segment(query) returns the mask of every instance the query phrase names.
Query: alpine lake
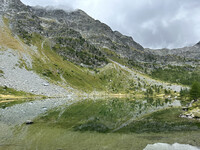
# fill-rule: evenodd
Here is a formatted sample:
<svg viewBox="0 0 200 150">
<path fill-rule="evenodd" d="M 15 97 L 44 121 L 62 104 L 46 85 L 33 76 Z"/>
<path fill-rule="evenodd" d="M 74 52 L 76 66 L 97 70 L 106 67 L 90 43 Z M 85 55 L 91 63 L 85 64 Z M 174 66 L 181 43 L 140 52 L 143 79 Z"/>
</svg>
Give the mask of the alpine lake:
<svg viewBox="0 0 200 150">
<path fill-rule="evenodd" d="M 27 122 L 15 124 L 16 123 L 9 124 L 9 120 L 2 120 L 2 114 L 0 114 L 0 150 L 144 150 L 167 149 L 173 149 L 173 147 L 183 149 L 181 146 L 187 149 L 199 149 L 200 145 L 200 121 L 196 119 L 190 119 L 178 117 L 183 113 L 181 101 L 177 100 L 165 99 L 157 99 L 149 97 L 144 99 L 137 99 L 129 97 L 123 98 L 88 98 L 80 99 L 73 103 L 68 98 L 60 105 L 45 110 L 38 115 L 31 118 L 32 123 L 28 124 Z M 9 107 L 10 110 L 18 105 L 22 107 L 24 103 L 28 103 L 34 107 L 35 100 L 32 102 L 26 102 Z M 26 112 L 19 114 L 23 120 L 28 112 Z M 2 111 L 8 108 L 1 108 Z M 162 145 L 158 143 L 167 143 Z M 50 101 L 54 101 L 54 99 L 50 99 Z"/>
</svg>

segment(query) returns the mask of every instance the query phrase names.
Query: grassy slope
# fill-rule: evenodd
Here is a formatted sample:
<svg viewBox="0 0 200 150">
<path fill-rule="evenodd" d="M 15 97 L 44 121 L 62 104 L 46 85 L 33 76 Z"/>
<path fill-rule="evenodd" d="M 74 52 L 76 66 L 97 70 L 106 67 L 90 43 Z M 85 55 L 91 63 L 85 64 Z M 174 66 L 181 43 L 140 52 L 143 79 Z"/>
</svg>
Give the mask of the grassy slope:
<svg viewBox="0 0 200 150">
<path fill-rule="evenodd" d="M 9 25 L 9 20 L 4 17 L 3 19 L 4 23 L 4 25 L 1 25 L 0 32 L 0 43 L 1 47 L 6 47 L 2 49 L 9 48 L 20 51 L 24 51 L 24 49 L 16 38 L 13 37 L 12 33 L 8 27 Z"/>
<path fill-rule="evenodd" d="M 41 54 L 40 58 L 35 58 L 33 71 L 34 70 L 41 75 L 45 75 L 51 78 L 52 80 L 57 81 L 62 81 L 60 77 L 62 76 L 65 80 L 68 83 L 73 87 L 85 91 L 91 91 L 95 90 L 100 91 L 105 91 L 109 88 L 116 88 L 117 85 L 110 85 L 110 79 L 115 80 L 115 84 L 120 84 L 123 76 L 120 78 L 119 74 L 119 70 L 117 70 L 111 67 L 101 69 L 97 70 L 92 70 L 78 66 L 70 62 L 65 60 L 60 56 L 53 51 L 52 51 L 48 45 L 48 42 L 45 42 L 43 51 L 40 47 L 41 43 L 40 40 L 35 40 L 35 45 L 37 45 L 38 49 L 42 51 L 44 53 L 42 54 Z M 44 57 L 44 55 L 48 57 L 49 58 L 45 60 L 46 62 L 42 61 L 42 57 Z M 124 86 L 123 87 L 119 87 L 117 88 L 123 91 L 124 91 L 126 87 Z M 125 71 L 121 70 L 122 73 L 123 71 L 126 75 Z M 108 88 L 106 87 L 109 86 Z"/>
<path fill-rule="evenodd" d="M 90 91 L 95 87 L 100 90 L 103 90 L 101 86 L 101 81 L 97 78 L 94 77 L 87 69 L 79 67 L 72 63 L 63 59 L 63 58 L 56 53 L 50 49 L 48 42 L 44 42 L 44 47 L 43 49 L 41 48 L 42 42 L 44 39 L 41 37 L 37 35 L 36 34 L 33 38 L 33 42 L 36 47 L 37 45 L 40 55 L 38 56 L 34 56 L 33 70 L 40 74 L 41 75 L 46 76 L 55 81 L 62 81 L 61 76 L 74 88 L 79 88 L 77 89 L 85 90 L 85 89 Z M 45 60 L 43 59 L 46 58 Z"/>
</svg>

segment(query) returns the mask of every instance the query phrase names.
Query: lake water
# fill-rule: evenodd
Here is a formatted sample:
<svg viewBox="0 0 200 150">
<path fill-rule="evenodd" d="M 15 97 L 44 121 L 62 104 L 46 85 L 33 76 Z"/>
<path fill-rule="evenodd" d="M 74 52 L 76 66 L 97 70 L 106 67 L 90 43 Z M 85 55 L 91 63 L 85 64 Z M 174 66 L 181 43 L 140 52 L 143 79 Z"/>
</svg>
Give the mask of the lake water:
<svg viewBox="0 0 200 150">
<path fill-rule="evenodd" d="M 73 99 L 69 97 L 64 99 L 51 99 L 34 101 L 16 105 L 10 107 L 5 109 L 0 109 L 0 150 L 19 150 L 24 149 L 29 150 L 36 149 L 41 150 L 45 149 L 52 150 L 60 149 L 65 150 L 102 150 L 157 150 L 155 149 L 163 150 L 168 149 L 173 150 L 191 150 L 196 150 L 200 144 L 200 125 L 199 121 L 185 119 L 178 117 L 181 112 L 181 103 L 177 100 L 159 99 L 147 98 L 144 100 L 135 100 L 131 98 L 125 99 L 112 98 L 100 99 Z M 28 119 L 34 121 L 34 124 L 30 125 L 25 125 L 24 122 Z"/>
</svg>

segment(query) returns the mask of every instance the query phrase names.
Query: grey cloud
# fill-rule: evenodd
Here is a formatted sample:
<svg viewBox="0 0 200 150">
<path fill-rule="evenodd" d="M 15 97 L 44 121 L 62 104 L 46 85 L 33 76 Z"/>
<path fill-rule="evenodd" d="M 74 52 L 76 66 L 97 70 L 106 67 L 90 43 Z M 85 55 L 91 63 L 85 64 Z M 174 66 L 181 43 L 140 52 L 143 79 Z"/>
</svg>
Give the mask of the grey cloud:
<svg viewBox="0 0 200 150">
<path fill-rule="evenodd" d="M 50 5 L 58 7 L 67 8 L 79 8 L 84 10 L 91 16 L 102 21 L 110 26 L 113 30 L 117 30 L 125 34 L 133 37 L 133 39 L 141 44 L 145 47 L 156 48 L 161 48 L 165 47 L 168 48 L 181 47 L 197 43 L 200 39 L 200 1 L 198 0 L 137 0 L 73 0 L 22 0 L 25 4 L 32 5 L 41 5 L 45 6 Z"/>
</svg>

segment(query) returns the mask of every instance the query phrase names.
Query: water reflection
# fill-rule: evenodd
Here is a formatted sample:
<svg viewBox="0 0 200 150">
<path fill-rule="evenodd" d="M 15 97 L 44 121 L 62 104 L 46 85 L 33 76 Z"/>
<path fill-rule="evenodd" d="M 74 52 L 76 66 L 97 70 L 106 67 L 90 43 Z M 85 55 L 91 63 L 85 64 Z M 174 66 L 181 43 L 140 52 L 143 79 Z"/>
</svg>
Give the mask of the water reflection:
<svg viewBox="0 0 200 150">
<path fill-rule="evenodd" d="M 163 99 L 155 99 L 151 97 L 147 97 L 146 100 L 137 100 L 133 101 L 132 105 L 131 105 L 134 109 L 135 110 L 135 114 L 133 115 L 137 115 L 134 117 L 138 117 L 140 115 L 150 113 L 158 110 L 163 109 L 170 107 L 177 107 L 181 106 L 181 104 L 179 100 Z"/>
<path fill-rule="evenodd" d="M 7 125 L 1 126 L 1 116 L 0 119 L 0 127 L 5 129 L 0 131 L 0 141 L 1 145 L 14 145 L 13 149 L 19 150 L 24 149 L 49 149 L 50 146 L 53 149 L 68 149 L 72 150 L 77 149 L 108 149 L 112 150 L 117 149 L 142 149 L 149 143 L 155 143 L 159 142 L 172 143 L 176 142 L 183 143 L 187 143 L 187 139 L 184 137 L 189 134 L 182 132 L 184 129 L 179 127 L 186 127 L 187 132 L 192 123 L 190 121 L 188 126 L 174 126 L 181 129 L 175 133 L 172 129 L 166 131 L 173 131 L 168 134 L 165 132 L 167 127 L 173 123 L 173 119 L 169 111 L 165 116 L 170 116 L 168 120 L 169 124 L 161 124 L 161 120 L 154 120 L 151 123 L 152 118 L 146 121 L 143 116 L 152 112 L 170 107 L 174 107 L 181 106 L 180 101 L 168 99 L 155 99 L 151 98 L 139 99 L 128 98 L 128 99 L 109 98 L 107 99 L 92 99 L 88 100 L 84 99 L 69 102 L 69 99 L 59 99 L 50 101 L 53 105 L 49 105 L 49 101 L 44 101 L 42 104 L 38 103 L 30 103 L 29 111 L 35 110 L 36 104 L 40 104 L 41 113 L 47 112 L 39 118 L 34 120 L 34 124 L 29 126 L 23 125 L 15 130 L 16 134 L 12 136 L 12 131 L 9 135 L 6 129 Z M 198 131 L 189 133 L 191 142 L 199 138 Z M 150 128 L 153 126 L 162 130 L 157 134 L 153 133 L 154 129 Z M 17 107 L 12 107 L 6 110 L 15 109 L 22 108 L 28 104 L 24 104 Z M 100 134 L 97 132 L 109 132 L 109 134 Z M 150 145 L 144 150 L 152 150 Z M 110 133 L 119 130 L 120 134 L 116 133 Z M 23 115 L 29 116 L 29 113 L 23 113 Z M 122 128 L 129 124 L 129 128 Z M 54 108 L 55 104 L 60 107 Z M 97 131 L 95 132 L 84 132 L 86 131 Z M 173 150 L 171 144 L 169 148 Z M 157 148 L 161 150 L 162 146 Z M 21 112 L 16 115 L 20 116 Z M 167 141 L 159 141 L 161 139 Z M 10 117 L 3 117 L 8 118 L 8 122 Z M 141 134 L 134 134 L 139 132 Z M 154 146 L 153 149 L 157 150 Z M 52 109 L 49 112 L 48 109 Z M 139 121 L 145 121 L 140 123 Z M 192 131 L 194 129 L 192 125 Z M 141 116 L 143 119 L 140 120 Z M 162 121 L 165 123 L 166 120 Z M 166 117 L 162 117 L 162 119 Z M 182 139 L 182 141 L 178 140 Z"/>
<path fill-rule="evenodd" d="M 154 143 L 156 144 L 151 144 L 147 145 L 147 147 L 143 150 L 200 150 L 200 148 L 198 148 L 194 146 L 192 146 L 188 144 L 181 144 L 177 143 L 170 145 L 171 144 L 159 143 Z"/>
<path fill-rule="evenodd" d="M 171 107 L 174 107 L 181 106 L 180 102 L 176 100 L 155 99 L 151 98 L 147 98 L 144 100 L 136 100 L 129 98 L 130 99 L 109 98 L 105 100 L 100 99 L 94 100 L 92 100 L 93 104 L 89 106 L 88 103 L 90 102 L 82 102 L 85 104 L 80 104 L 79 108 L 84 109 L 85 106 L 87 106 L 87 111 L 95 109 L 96 111 L 95 113 L 88 117 L 88 121 L 87 119 L 83 124 L 76 126 L 75 130 L 88 131 L 86 130 L 93 131 L 97 131 L 96 128 L 98 128 L 98 132 L 106 132 L 108 131 L 115 132 L 123 128 L 131 123 L 147 114 L 149 114 L 156 111 Z M 101 126 L 103 130 L 99 130 L 99 126 Z M 106 130 L 104 130 L 105 128 L 106 126 Z"/>
</svg>

